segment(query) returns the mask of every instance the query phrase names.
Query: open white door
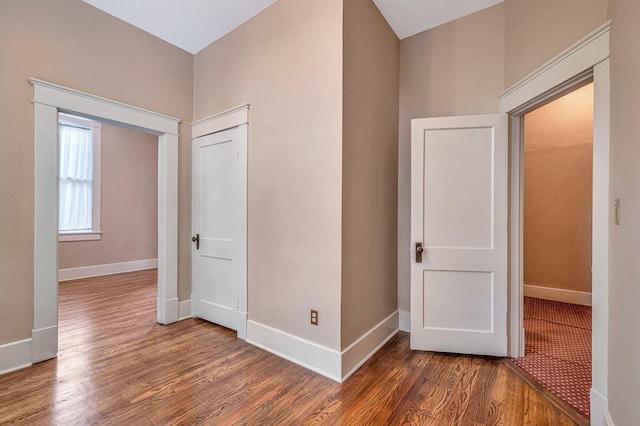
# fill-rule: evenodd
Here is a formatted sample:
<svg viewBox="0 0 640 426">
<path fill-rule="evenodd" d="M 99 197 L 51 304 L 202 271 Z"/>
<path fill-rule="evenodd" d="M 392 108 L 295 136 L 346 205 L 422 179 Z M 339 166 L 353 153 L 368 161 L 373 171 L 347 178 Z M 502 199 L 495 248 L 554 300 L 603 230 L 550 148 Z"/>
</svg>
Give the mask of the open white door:
<svg viewBox="0 0 640 426">
<path fill-rule="evenodd" d="M 247 195 L 246 160 L 246 124 L 226 130 L 194 139 L 192 147 L 193 164 L 193 271 L 192 310 L 194 316 L 238 331 L 238 337 L 246 339 L 246 287 L 247 283 L 246 270 L 246 199 Z"/>
<path fill-rule="evenodd" d="M 507 143 L 507 114 L 417 119 L 412 120 L 412 152 L 411 233 L 412 237 L 411 310 L 411 349 L 499 356 L 507 356 L 507 184 L 508 180 Z"/>
</svg>

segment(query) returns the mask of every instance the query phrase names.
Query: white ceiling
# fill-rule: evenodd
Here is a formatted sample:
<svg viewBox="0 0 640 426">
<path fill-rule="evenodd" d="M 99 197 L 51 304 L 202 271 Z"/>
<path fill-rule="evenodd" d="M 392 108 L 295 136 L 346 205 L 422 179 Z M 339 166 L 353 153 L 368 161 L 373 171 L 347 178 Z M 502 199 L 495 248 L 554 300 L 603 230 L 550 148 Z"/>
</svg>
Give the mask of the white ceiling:
<svg viewBox="0 0 640 426">
<path fill-rule="evenodd" d="M 505 0 L 373 0 L 399 38 L 403 39 L 416 34 L 502 2 Z"/>
<path fill-rule="evenodd" d="M 277 0 L 82 0 L 145 31 L 193 54 L 197 53 L 205 47 L 234 29 L 274 3 Z"/>
<path fill-rule="evenodd" d="M 189 52 L 194 54 L 242 24 L 278 0 L 82 0 L 87 3 Z M 402 39 L 504 1 L 505 0 L 373 0 L 400 39 Z"/>
</svg>

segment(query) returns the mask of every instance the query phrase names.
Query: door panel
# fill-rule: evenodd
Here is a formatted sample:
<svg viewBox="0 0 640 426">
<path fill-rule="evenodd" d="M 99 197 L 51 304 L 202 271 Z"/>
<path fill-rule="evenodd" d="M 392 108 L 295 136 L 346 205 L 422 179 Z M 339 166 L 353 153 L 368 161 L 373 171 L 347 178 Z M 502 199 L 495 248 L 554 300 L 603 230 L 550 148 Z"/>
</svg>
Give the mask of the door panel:
<svg viewBox="0 0 640 426">
<path fill-rule="evenodd" d="M 428 130 L 425 133 L 424 156 L 424 200 L 440 200 L 436 203 L 425 203 L 424 221 L 425 245 L 431 247 L 491 248 L 493 244 L 492 233 L 493 212 L 492 177 L 492 144 L 491 130 L 487 128 Z"/>
<path fill-rule="evenodd" d="M 413 241 L 411 291 L 411 347 L 415 349 L 449 352 L 505 356 L 507 349 L 507 240 L 507 150 L 506 115 L 483 115 L 479 116 L 449 117 L 412 120 L 412 235 Z M 416 262 L 416 243 L 423 243 L 422 262 Z"/>
<path fill-rule="evenodd" d="M 491 331 L 493 327 L 491 312 L 486 306 L 491 306 L 493 289 L 493 273 L 486 272 L 451 271 L 425 270 L 423 275 L 424 321 L 425 326 L 433 329 L 452 330 Z"/>
<path fill-rule="evenodd" d="M 246 292 L 246 144 L 239 127 L 197 138 L 193 142 L 193 232 L 199 239 L 193 250 L 193 284 L 192 307 L 194 316 L 237 330 L 242 327 L 243 314 L 242 297 Z"/>
</svg>

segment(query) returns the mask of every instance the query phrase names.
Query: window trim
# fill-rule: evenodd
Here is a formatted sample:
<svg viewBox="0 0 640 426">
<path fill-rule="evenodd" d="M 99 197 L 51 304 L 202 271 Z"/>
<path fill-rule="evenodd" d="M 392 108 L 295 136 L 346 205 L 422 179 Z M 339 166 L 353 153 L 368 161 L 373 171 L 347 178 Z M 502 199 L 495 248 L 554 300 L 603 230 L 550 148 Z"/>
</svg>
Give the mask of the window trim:
<svg viewBox="0 0 640 426">
<path fill-rule="evenodd" d="M 72 231 L 58 231 L 58 242 L 73 241 L 90 241 L 101 240 L 102 235 L 101 228 L 101 135 L 102 126 L 101 123 L 90 119 L 66 114 L 60 112 L 58 115 L 58 125 L 63 124 L 76 125 L 92 128 L 93 156 L 93 170 L 92 217 L 92 230 Z"/>
</svg>

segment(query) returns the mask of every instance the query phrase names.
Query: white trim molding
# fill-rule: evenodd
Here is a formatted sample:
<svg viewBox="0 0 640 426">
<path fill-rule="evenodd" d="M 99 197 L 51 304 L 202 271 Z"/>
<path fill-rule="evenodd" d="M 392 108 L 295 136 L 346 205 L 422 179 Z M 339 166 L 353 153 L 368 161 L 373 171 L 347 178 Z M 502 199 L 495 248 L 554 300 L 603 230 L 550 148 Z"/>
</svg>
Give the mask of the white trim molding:
<svg viewBox="0 0 640 426">
<path fill-rule="evenodd" d="M 247 342 L 251 344 L 338 382 L 343 382 L 354 373 L 398 332 L 399 312 L 397 310 L 372 328 L 341 352 L 335 350 L 263 324 L 251 320 L 247 320 Z"/>
<path fill-rule="evenodd" d="M 524 296 L 542 299 L 557 301 L 567 303 L 589 306 L 592 304 L 592 294 L 588 292 L 575 291 L 571 290 L 547 287 L 528 285 L 524 284 Z"/>
<path fill-rule="evenodd" d="M 410 311 L 403 310 L 399 310 L 399 327 L 400 331 L 411 333 L 411 324 Z"/>
<path fill-rule="evenodd" d="M 246 103 L 235 107 L 196 121 L 192 122 L 192 139 L 214 133 L 234 127 L 249 123 L 249 119 L 248 114 L 250 105 Z"/>
<path fill-rule="evenodd" d="M 61 242 L 84 241 L 92 241 L 101 240 L 102 232 L 100 231 L 92 231 L 88 232 L 62 232 L 58 234 L 58 241 Z"/>
<path fill-rule="evenodd" d="M 57 357 L 58 326 L 56 324 L 51 326 L 32 330 L 32 362 L 35 363 Z"/>
<path fill-rule="evenodd" d="M 554 88 L 562 85 L 566 82 L 573 80 L 584 72 L 592 69 L 595 65 L 609 57 L 609 33 L 612 21 L 608 21 L 560 54 L 499 95 L 500 112 L 507 113 L 513 113 L 530 105 L 540 103 L 540 97 L 547 94 Z"/>
<path fill-rule="evenodd" d="M 182 119 L 173 117 L 91 94 L 31 77 L 29 81 L 34 87 L 34 103 L 55 107 L 59 111 L 94 119 L 112 122 L 117 125 L 155 133 L 165 133 L 178 135 L 178 125 Z"/>
<path fill-rule="evenodd" d="M 607 410 L 606 410 L 603 415 L 603 425 L 608 426 L 615 426 L 614 422 L 609 411 Z"/>
<path fill-rule="evenodd" d="M 380 349 L 394 336 L 399 332 L 399 312 L 396 311 L 389 316 L 363 335 L 348 347 L 341 352 L 342 364 L 342 374 L 341 381 L 345 381 L 349 377 L 355 372 Z"/>
<path fill-rule="evenodd" d="M 193 318 L 191 305 L 191 301 L 190 299 L 188 300 L 180 301 L 178 305 L 178 320 L 181 321 L 189 318 Z"/>
<path fill-rule="evenodd" d="M 138 271 L 156 268 L 158 264 L 158 259 L 148 259 L 142 260 L 108 264 L 96 265 L 64 269 L 58 270 L 58 279 L 60 282 L 64 281 L 87 278 L 101 276 Z"/>
<path fill-rule="evenodd" d="M 0 345 L 0 375 L 24 368 L 32 365 L 32 338 Z"/>
<path fill-rule="evenodd" d="M 57 352 L 58 296 L 57 255 L 58 233 L 57 165 L 58 151 L 58 112 L 64 112 L 158 135 L 158 301 L 157 318 L 159 323 L 167 324 L 178 320 L 177 286 L 177 253 L 178 211 L 177 197 L 178 183 L 178 129 L 179 119 L 40 80 L 32 78 L 28 80 L 34 87 L 34 132 L 35 144 L 34 159 L 34 313 L 32 362 L 36 362 L 55 357 Z"/>
<path fill-rule="evenodd" d="M 247 342 L 251 344 L 274 354 L 333 380 L 339 382 L 341 381 L 341 356 L 340 352 L 260 323 L 250 320 L 247 323 Z"/>
<path fill-rule="evenodd" d="M 510 114 L 510 247 L 510 312 L 509 317 L 510 357 L 524 356 L 524 337 L 521 332 L 523 324 L 522 312 L 523 278 L 523 239 L 522 234 L 523 212 L 523 139 L 522 118 L 524 113 L 559 95 L 582 80 L 593 78 L 594 90 L 593 159 L 592 286 L 592 301 L 593 311 L 599 313 L 593 318 L 591 414 L 599 422 L 603 417 L 603 411 L 594 399 L 597 394 L 605 402 L 607 397 L 608 351 L 609 227 L 609 210 L 610 140 L 609 132 L 610 115 L 609 33 L 611 25 L 610 20 L 499 96 L 500 112 Z"/>
<path fill-rule="evenodd" d="M 608 399 L 595 389 L 591 387 L 590 392 L 590 413 L 591 417 L 590 420 L 593 425 L 597 425 L 600 420 L 603 425 L 613 425 L 613 422 L 608 411 Z"/>
<path fill-rule="evenodd" d="M 533 72 L 499 96 L 500 113 L 510 113 L 510 223 L 510 256 L 511 260 L 510 287 L 510 315 L 509 322 L 510 346 L 509 350 L 510 356 L 523 356 L 524 342 L 520 339 L 523 319 L 522 315 L 523 277 L 522 260 L 523 256 L 522 219 L 523 204 L 522 189 L 522 164 L 523 156 L 521 145 L 523 136 L 522 115 L 527 110 L 556 95 L 559 91 L 567 89 L 567 83 L 593 76 L 595 96 L 594 108 L 594 161 L 596 157 L 596 151 L 602 150 L 601 145 L 609 146 L 608 135 L 597 130 L 606 121 L 608 127 L 608 90 L 599 97 L 598 95 L 608 83 L 608 75 L 598 72 L 609 59 L 609 33 L 611 22 L 609 21 Z M 594 167 L 594 182 L 596 182 L 595 173 L 599 172 L 608 186 L 608 149 L 604 160 L 597 160 L 607 164 L 607 169 Z M 609 243 L 594 233 L 593 238 L 606 251 Z M 595 285 L 592 288 L 594 304 L 598 296 L 599 287 Z M 596 201 L 597 196 L 594 200 L 594 214 L 597 210 Z M 594 284 L 598 273 L 594 270 Z M 607 228 L 608 224 L 597 226 Z M 608 288 L 608 282 L 601 285 Z"/>
<path fill-rule="evenodd" d="M 247 341 L 248 317 L 248 313 L 244 310 L 238 310 L 236 313 L 236 326 L 237 338 Z"/>
</svg>

